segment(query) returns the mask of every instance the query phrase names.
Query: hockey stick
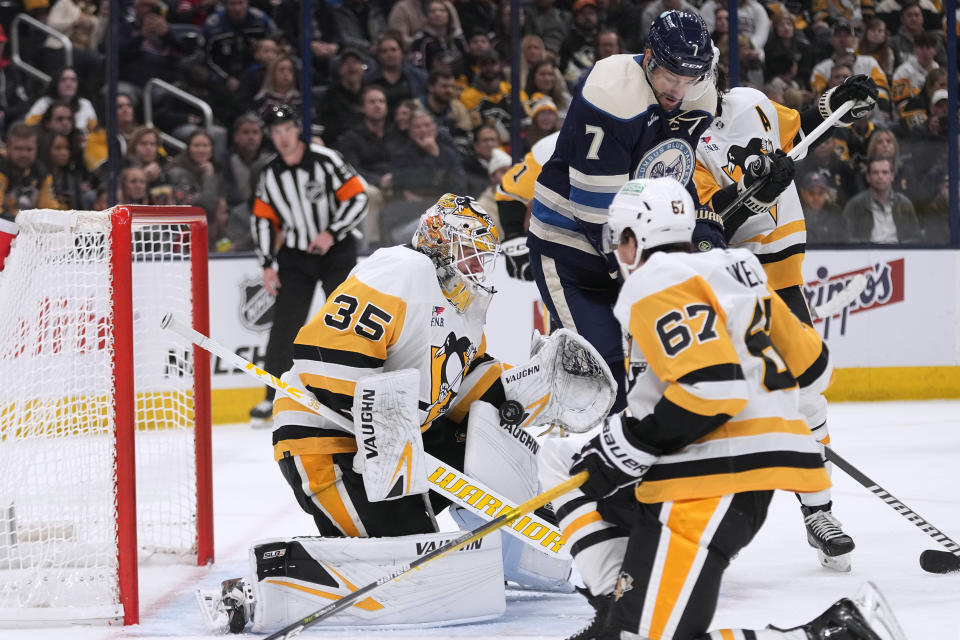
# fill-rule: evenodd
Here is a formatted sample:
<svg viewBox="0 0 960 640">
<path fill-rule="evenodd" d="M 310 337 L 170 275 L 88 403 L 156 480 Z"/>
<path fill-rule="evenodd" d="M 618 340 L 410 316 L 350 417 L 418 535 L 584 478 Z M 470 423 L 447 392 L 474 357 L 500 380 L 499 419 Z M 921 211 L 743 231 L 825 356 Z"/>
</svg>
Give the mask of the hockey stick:
<svg viewBox="0 0 960 640">
<path fill-rule="evenodd" d="M 805 137 L 787 153 L 788 157 L 795 160 L 804 154 L 809 146 L 821 137 L 837 123 L 856 104 L 852 99 L 842 105 L 814 129 L 810 134 Z M 765 176 L 758 179 L 742 192 L 721 212 L 720 217 L 725 221 L 748 199 L 767 183 L 769 178 Z"/>
<path fill-rule="evenodd" d="M 506 512 L 486 523 L 439 547 L 435 550 L 352 592 L 346 595 L 317 611 L 289 625 L 269 636 L 264 640 L 285 640 L 295 637 L 307 628 L 322 621 L 351 606 L 355 602 L 381 586 L 390 582 L 399 580 L 432 561 L 452 553 L 474 541 L 513 522 L 522 516 L 535 510 L 562 495 L 582 485 L 588 479 L 588 472 L 582 471 L 560 484 Z"/>
<path fill-rule="evenodd" d="M 960 570 L 960 545 L 916 513 L 839 455 L 831 447 L 825 447 L 825 457 L 901 515 L 946 548 L 948 552 L 930 550 L 924 551 L 920 558 L 921 567 L 928 572 L 939 573 L 945 573 L 954 570 Z"/>
<path fill-rule="evenodd" d="M 282 380 L 259 368 L 211 338 L 176 320 L 171 313 L 166 313 L 161 320 L 162 328 L 170 330 L 196 345 L 217 356 L 234 367 L 250 374 L 283 395 L 296 401 L 303 406 L 343 428 L 353 432 L 354 428 L 352 421 L 316 400 L 312 393 L 292 382 Z M 486 485 L 456 469 L 424 451 L 428 469 L 429 489 L 488 521 L 511 510 L 508 499 Z M 541 551 L 553 556 L 562 557 L 565 544 L 562 534 L 555 526 L 536 514 L 532 514 L 511 522 L 506 531 L 515 537 Z"/>
<path fill-rule="evenodd" d="M 833 297 L 818 306 L 811 307 L 811 315 L 813 320 L 828 318 L 839 313 L 850 304 L 863 292 L 868 282 L 866 276 L 861 273 L 856 276 L 846 283 L 845 287 Z"/>
</svg>

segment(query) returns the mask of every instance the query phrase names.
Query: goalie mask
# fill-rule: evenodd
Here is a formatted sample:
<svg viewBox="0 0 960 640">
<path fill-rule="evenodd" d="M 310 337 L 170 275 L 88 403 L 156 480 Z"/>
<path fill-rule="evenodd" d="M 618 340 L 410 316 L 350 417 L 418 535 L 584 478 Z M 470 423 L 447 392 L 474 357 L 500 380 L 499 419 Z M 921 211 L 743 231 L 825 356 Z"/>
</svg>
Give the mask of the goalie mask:
<svg viewBox="0 0 960 640">
<path fill-rule="evenodd" d="M 637 268 L 643 250 L 668 244 L 690 243 L 695 225 L 695 208 L 692 198 L 684 186 L 672 177 L 654 179 L 633 179 L 624 184 L 614 198 L 609 208 L 609 217 L 602 230 L 603 251 L 613 252 L 627 275 Z M 632 237 L 636 240 L 636 250 L 630 262 L 625 260 L 620 246 Z"/>
<path fill-rule="evenodd" d="M 496 258 L 500 251 L 500 233 L 494 221 L 475 200 L 469 197 L 446 193 L 423 214 L 412 240 L 413 247 L 431 258 L 436 268 L 440 287 L 448 301 L 462 314 L 467 309 L 477 295 L 488 296 L 493 293 L 493 288 L 483 285 L 488 274 L 494 269 Z"/>
</svg>

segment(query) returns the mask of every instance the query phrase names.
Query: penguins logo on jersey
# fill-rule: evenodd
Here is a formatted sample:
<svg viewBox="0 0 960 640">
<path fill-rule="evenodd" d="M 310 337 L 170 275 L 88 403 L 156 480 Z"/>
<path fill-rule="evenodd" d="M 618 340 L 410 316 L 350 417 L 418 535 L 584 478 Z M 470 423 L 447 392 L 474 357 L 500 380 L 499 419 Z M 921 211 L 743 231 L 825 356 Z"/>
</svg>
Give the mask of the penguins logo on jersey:
<svg viewBox="0 0 960 640">
<path fill-rule="evenodd" d="M 727 153 L 727 163 L 723 167 L 723 171 L 736 183 L 743 175 L 745 168 L 752 160 L 758 156 L 774 152 L 774 146 L 772 141 L 768 138 L 753 138 L 743 147 L 733 144 L 729 146 Z"/>
<path fill-rule="evenodd" d="M 467 337 L 458 337 L 451 331 L 446 337 L 443 346 L 431 346 L 431 403 L 427 409 L 426 422 L 430 422 L 445 411 L 451 400 L 456 395 L 453 389 L 459 386 L 467 368 L 476 355 L 477 350 Z"/>
<path fill-rule="evenodd" d="M 695 157 L 690 144 L 681 139 L 672 138 L 658 144 L 646 153 L 641 159 L 633 176 L 635 178 L 652 178 L 673 177 L 682 184 L 686 184 L 693 174 L 695 163 Z"/>
</svg>

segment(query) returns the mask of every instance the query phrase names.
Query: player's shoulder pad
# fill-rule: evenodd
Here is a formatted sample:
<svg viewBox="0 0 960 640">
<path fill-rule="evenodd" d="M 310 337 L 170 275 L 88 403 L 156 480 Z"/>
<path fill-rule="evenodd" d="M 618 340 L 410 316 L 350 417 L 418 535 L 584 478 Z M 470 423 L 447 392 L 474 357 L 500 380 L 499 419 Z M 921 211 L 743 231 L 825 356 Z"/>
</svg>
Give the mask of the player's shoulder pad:
<svg viewBox="0 0 960 640">
<path fill-rule="evenodd" d="M 634 301 L 653 295 L 698 275 L 697 269 L 692 261 L 697 254 L 678 252 L 665 253 L 659 252 L 654 254 L 626 280 L 621 293 L 621 298 L 626 294 Z"/>
<path fill-rule="evenodd" d="M 368 259 L 360 262 L 351 274 L 360 281 L 381 293 L 398 297 L 406 301 L 427 299 L 434 290 L 439 293 L 436 270 L 430 258 L 424 254 L 405 246 L 396 246 L 376 250 Z"/>
<path fill-rule="evenodd" d="M 559 135 L 559 131 L 543 138 L 534 144 L 530 152 L 534 160 L 540 169 L 550 158 L 553 155 Z"/>
<path fill-rule="evenodd" d="M 634 119 L 642 114 L 652 105 L 657 104 L 657 100 L 646 78 L 641 65 L 642 55 L 624 54 L 617 54 L 598 61 L 590 72 L 582 87 L 582 98 L 596 109 L 618 119 L 625 120 Z"/>
</svg>

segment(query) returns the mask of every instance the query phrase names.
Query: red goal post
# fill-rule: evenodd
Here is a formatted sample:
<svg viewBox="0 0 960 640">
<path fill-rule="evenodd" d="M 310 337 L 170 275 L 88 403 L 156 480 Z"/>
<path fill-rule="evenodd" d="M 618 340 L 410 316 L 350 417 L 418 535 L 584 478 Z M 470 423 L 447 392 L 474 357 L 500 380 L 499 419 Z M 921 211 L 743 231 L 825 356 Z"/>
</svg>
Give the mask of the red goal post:
<svg viewBox="0 0 960 640">
<path fill-rule="evenodd" d="M 203 565 L 213 561 L 212 483 L 210 433 L 210 356 L 199 347 L 187 348 L 160 328 L 160 319 L 169 310 L 201 332 L 209 330 L 206 215 L 198 207 L 118 206 L 104 212 L 26 211 L 16 217 L 20 229 L 0 277 L 0 474 L 0 625 L 102 620 L 138 623 L 138 563 L 158 553 Z"/>
</svg>

